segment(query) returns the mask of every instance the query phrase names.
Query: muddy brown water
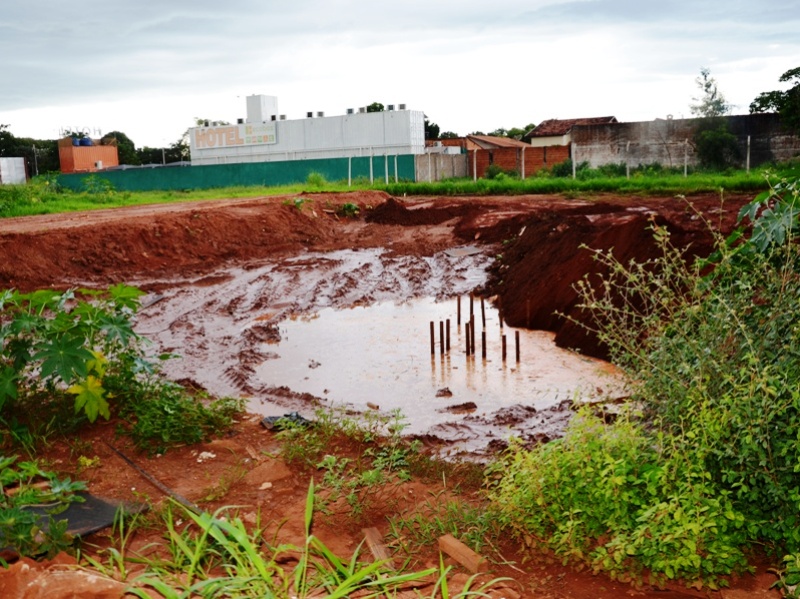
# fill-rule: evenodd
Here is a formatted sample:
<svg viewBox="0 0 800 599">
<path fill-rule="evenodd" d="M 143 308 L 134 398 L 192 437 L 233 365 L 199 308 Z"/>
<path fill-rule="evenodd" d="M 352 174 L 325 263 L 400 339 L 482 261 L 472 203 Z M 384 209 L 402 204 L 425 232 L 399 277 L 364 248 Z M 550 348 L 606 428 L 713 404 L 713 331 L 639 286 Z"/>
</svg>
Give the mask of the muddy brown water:
<svg viewBox="0 0 800 599">
<path fill-rule="evenodd" d="M 408 433 L 444 442 L 449 454 L 480 456 L 512 435 L 533 441 L 558 437 L 569 419 L 571 402 L 607 400 L 625 394 L 621 377 L 609 364 L 555 347 L 552 334 L 502 326 L 493 302 L 475 299 L 471 307 L 476 321 L 476 353 L 468 357 L 463 323 L 470 317 L 470 292 L 485 281 L 491 257 L 462 247 L 428 256 L 401 256 L 379 249 L 314 252 L 219 271 L 200 278 L 157 282 L 161 293 L 147 297 L 137 322 L 137 331 L 153 341 L 157 352 L 172 352 L 181 356 L 166 363 L 165 374 L 220 396 L 247 397 L 249 411 L 271 416 L 296 411 L 311 419 L 319 406 L 362 412 L 372 410 L 401 414 Z M 450 350 L 442 354 L 440 331 L 450 319 Z M 435 323 L 435 354 L 431 356 L 430 321 Z M 483 359 L 481 333 L 485 314 L 486 355 Z M 516 361 L 515 333 L 520 333 L 520 362 Z M 507 340 L 507 359 L 502 360 L 502 334 Z M 458 325 L 460 296 L 462 326 Z"/>
</svg>

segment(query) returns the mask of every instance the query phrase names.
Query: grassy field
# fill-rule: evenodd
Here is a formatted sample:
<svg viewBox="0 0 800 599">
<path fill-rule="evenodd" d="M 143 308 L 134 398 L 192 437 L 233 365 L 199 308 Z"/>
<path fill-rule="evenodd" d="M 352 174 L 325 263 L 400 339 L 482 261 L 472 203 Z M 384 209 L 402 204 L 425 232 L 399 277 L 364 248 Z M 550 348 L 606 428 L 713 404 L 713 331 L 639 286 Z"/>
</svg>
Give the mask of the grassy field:
<svg viewBox="0 0 800 599">
<path fill-rule="evenodd" d="M 130 192 L 117 190 L 100 175 L 87 176 L 83 191 L 76 192 L 60 187 L 54 174 L 37 177 L 24 185 L 0 185 L 0 217 L 9 217 L 77 211 L 145 204 L 297 194 L 316 191 L 337 192 L 370 189 L 382 190 L 396 196 L 411 195 L 492 195 L 563 194 L 570 196 L 603 193 L 657 194 L 685 194 L 714 191 L 758 192 L 768 189 L 764 171 L 714 173 L 696 172 L 686 176 L 663 169 L 645 168 L 634 170 L 629 177 L 604 169 L 589 169 L 584 166 L 577 170 L 577 178 L 544 172 L 523 180 L 504 173 L 497 173 L 493 178 L 444 180 L 439 182 L 400 182 L 387 184 L 359 180 L 349 187 L 346 181 L 330 182 L 317 173 L 310 174 L 306 182 L 292 185 L 271 187 L 257 186 L 171 191 Z M 790 175 L 800 167 L 784 165 L 771 171 L 777 177 Z"/>
</svg>

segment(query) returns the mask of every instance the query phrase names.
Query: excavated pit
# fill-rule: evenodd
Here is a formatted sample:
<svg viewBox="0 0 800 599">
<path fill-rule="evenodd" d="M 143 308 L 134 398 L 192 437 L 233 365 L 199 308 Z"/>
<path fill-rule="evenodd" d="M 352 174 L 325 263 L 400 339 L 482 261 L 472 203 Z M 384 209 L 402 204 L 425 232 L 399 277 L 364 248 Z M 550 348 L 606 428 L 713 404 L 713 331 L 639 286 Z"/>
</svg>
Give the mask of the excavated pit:
<svg viewBox="0 0 800 599">
<path fill-rule="evenodd" d="M 64 215 L 5 219 L 0 222 L 0 286 L 29 290 L 45 287 L 104 286 L 126 281 L 148 292 L 136 330 L 155 341 L 155 349 L 181 355 L 166 365 L 167 375 L 213 394 L 247 397 L 252 410 L 271 416 L 296 410 L 311 416 L 317 406 L 338 406 L 352 411 L 400 409 L 408 421 L 408 432 L 445 446 L 444 451 L 477 454 L 500 446 L 510 434 L 536 443 L 560 435 L 574 401 L 604 401 L 625 395 L 617 372 L 596 358 L 605 358 L 604 347 L 573 322 L 583 319 L 573 284 L 584 275 L 601 273 L 587 248 L 610 250 L 623 262 L 658 257 L 650 228 L 655 224 L 668 228 L 677 247 L 688 247 L 687 257 L 709 253 L 714 230 L 726 233 L 734 226 L 739 209 L 752 195 L 699 194 L 689 197 L 590 196 L 574 199 L 558 196 L 395 198 L 379 191 L 341 194 L 302 194 L 302 203 L 295 197 L 210 201 L 135 207 Z M 462 331 L 456 325 L 456 297 L 466 298 L 474 290 L 487 298 L 487 359 L 481 356 L 480 325 L 475 356 L 467 358 Z M 451 321 L 451 353 L 430 355 L 429 322 Z M 503 307 L 509 359 L 500 356 L 500 324 L 491 297 Z M 357 220 L 336 215 L 345 204 L 361 208 Z M 513 339 L 520 332 L 521 360 L 516 364 Z M 561 350 L 576 347 L 581 355 Z"/>
<path fill-rule="evenodd" d="M 624 395 L 622 379 L 609 364 L 556 347 L 551 333 L 500 326 L 499 315 L 492 302 L 470 297 L 470 291 L 484 284 L 492 257 L 466 249 L 453 248 L 427 256 L 397 256 L 380 249 L 310 252 L 245 268 L 232 268 L 195 280 L 173 281 L 174 287 L 144 299 L 147 307 L 141 311 L 136 331 L 155 342 L 157 351 L 181 355 L 164 366 L 166 375 L 219 396 L 247 397 L 249 411 L 269 416 L 295 411 L 312 420 L 317 407 L 338 408 L 357 413 L 372 410 L 402 415 L 407 433 L 443 443 L 449 453 L 481 455 L 513 435 L 533 442 L 560 436 L 573 402 L 613 400 Z M 467 356 L 465 326 L 472 311 L 477 339 L 474 352 Z M 434 355 L 431 351 L 430 322 L 434 323 Z M 506 337 L 506 360 L 502 351 L 502 336 Z M 518 334 L 520 361 L 515 360 Z M 486 359 L 481 333 L 486 334 Z M 448 319 L 450 347 L 447 351 Z"/>
</svg>

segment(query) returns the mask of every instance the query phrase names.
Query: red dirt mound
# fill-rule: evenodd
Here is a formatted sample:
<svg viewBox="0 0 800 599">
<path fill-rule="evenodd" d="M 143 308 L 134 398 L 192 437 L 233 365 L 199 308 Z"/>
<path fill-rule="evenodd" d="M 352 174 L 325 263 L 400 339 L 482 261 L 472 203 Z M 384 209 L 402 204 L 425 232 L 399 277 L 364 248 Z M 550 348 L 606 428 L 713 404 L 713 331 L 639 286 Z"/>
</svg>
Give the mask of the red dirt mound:
<svg viewBox="0 0 800 599">
<path fill-rule="evenodd" d="M 593 282 L 607 270 L 594 260 L 592 250 L 612 251 L 615 258 L 625 265 L 632 260 L 642 262 L 657 258 L 661 252 L 654 242 L 652 231 L 654 225 L 667 228 L 674 247 L 683 249 L 687 260 L 707 256 L 712 252 L 714 230 L 727 234 L 734 228 L 739 207 L 751 198 L 739 196 L 729 199 L 722 206 L 717 196 L 703 195 L 686 199 L 654 199 L 630 198 L 628 204 L 599 202 L 578 209 L 541 212 L 528 218 L 518 235 L 506 243 L 487 288 L 489 294 L 499 296 L 505 318 L 510 325 L 557 332 L 556 343 L 561 347 L 571 348 L 596 357 L 607 358 L 607 350 L 583 327 L 573 321 L 586 322 L 588 315 L 578 308 L 579 299 L 575 283 L 587 274 Z"/>
</svg>

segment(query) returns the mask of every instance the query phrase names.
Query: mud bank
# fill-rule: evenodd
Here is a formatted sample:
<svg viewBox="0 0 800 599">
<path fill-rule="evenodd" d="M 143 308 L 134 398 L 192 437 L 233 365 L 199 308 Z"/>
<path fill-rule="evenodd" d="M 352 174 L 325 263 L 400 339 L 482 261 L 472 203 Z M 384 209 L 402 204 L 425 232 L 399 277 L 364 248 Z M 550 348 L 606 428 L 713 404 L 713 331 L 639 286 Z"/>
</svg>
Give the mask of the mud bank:
<svg viewBox="0 0 800 599">
<path fill-rule="evenodd" d="M 572 199 L 556 196 L 397 198 L 373 191 L 347 194 L 304 194 L 300 203 L 296 196 L 182 203 L 0 221 L 0 286 L 30 290 L 43 287 L 100 286 L 123 281 L 139 286 L 157 300 L 141 312 L 140 333 L 155 339 L 163 351 L 174 351 L 184 357 L 168 373 L 173 377 L 216 394 L 244 396 L 263 404 L 265 413 L 302 408 L 309 410 L 337 395 L 333 385 L 286 384 L 267 367 L 278 354 L 269 344 L 280 340 L 280 325 L 288 318 L 309 318 L 326 308 L 341 309 L 425 298 L 443 299 L 477 290 L 499 300 L 507 326 L 551 332 L 557 346 L 578 349 L 585 356 L 604 357 L 604 350 L 579 327 L 556 315 L 558 311 L 580 320 L 574 285 L 584 274 L 599 272 L 588 248 L 613 250 L 619 260 L 646 259 L 656 255 L 650 229 L 654 222 L 669 228 L 675 246 L 688 246 L 687 255 L 709 253 L 713 229 L 729 232 L 749 194 L 721 199 L 716 193 L 683 198 L 597 196 Z M 588 392 L 569 389 L 538 403 L 536 386 L 507 388 L 477 372 L 485 388 L 496 387 L 504 397 L 486 399 L 495 409 L 483 409 L 480 393 L 462 392 L 435 407 L 438 419 L 415 433 L 468 445 L 474 439 L 489 447 L 511 423 L 517 434 L 532 441 L 554 437 L 568 415 L 564 399 L 599 400 L 621 393 L 613 385 L 589 383 Z M 446 384 L 454 371 L 475 373 L 471 364 L 448 362 L 426 366 Z M 360 218 L 340 218 L 336 211 L 347 202 L 360 206 Z M 335 345 L 300 361 L 323 363 L 337 349 Z M 528 352 L 519 369 L 532 371 L 537 359 Z M 505 376 L 520 376 L 491 359 L 480 368 L 505 368 Z M 358 371 L 364 360 L 355 360 L 350 369 L 364 380 L 370 373 Z M 353 388 L 335 403 L 348 405 Z M 400 394 L 398 385 L 387 385 L 386 394 Z M 547 365 L 528 377 L 543 378 Z M 379 397 L 371 404 L 398 405 Z"/>
<path fill-rule="evenodd" d="M 392 198 L 381 192 L 357 192 L 346 194 L 302 194 L 302 208 L 295 208 L 294 196 L 193 202 L 0 220 L 0 287 L 28 290 L 48 287 L 63 288 L 76 285 L 102 286 L 123 281 L 150 280 L 148 292 L 168 288 L 173 278 L 213 276 L 227 267 L 244 267 L 263 259 L 345 249 L 382 248 L 392 255 L 427 256 L 465 243 L 481 246 L 488 257 L 501 255 L 486 286 L 486 294 L 500 296 L 506 320 L 514 326 L 553 331 L 559 346 L 577 348 L 590 355 L 603 355 L 602 349 L 575 326 L 554 315 L 556 310 L 576 317 L 574 281 L 598 268 L 582 245 L 597 249 L 612 248 L 620 260 L 651 258 L 655 252 L 649 228 L 652 221 L 668 226 L 678 247 L 689 246 L 691 254 L 704 255 L 710 248 L 709 226 L 727 233 L 734 225 L 739 208 L 752 198 L 750 194 L 727 195 L 703 194 L 683 198 L 600 195 L 576 199 L 555 196 Z M 347 202 L 360 206 L 362 216 L 357 219 L 338 218 L 335 210 Z"/>
</svg>

